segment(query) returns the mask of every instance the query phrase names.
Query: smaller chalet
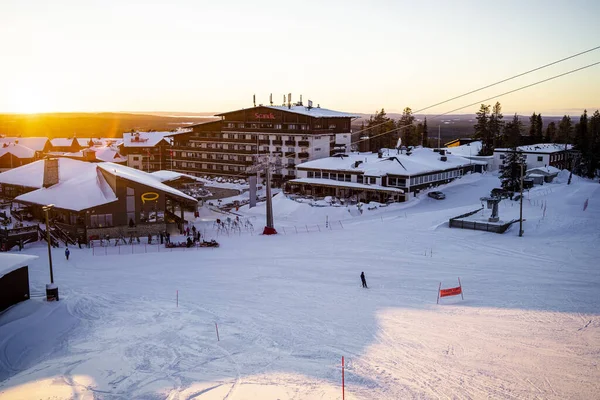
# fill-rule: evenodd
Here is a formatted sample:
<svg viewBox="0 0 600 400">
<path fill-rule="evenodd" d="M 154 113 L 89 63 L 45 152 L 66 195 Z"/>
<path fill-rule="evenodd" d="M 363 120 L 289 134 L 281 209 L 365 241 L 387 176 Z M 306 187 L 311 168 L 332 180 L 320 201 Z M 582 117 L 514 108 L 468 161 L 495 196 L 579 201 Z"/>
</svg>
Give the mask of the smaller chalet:
<svg viewBox="0 0 600 400">
<path fill-rule="evenodd" d="M 565 169 L 569 167 L 570 158 L 570 154 L 572 150 L 572 145 L 558 144 L 551 143 L 547 144 L 537 144 L 520 146 L 516 149 L 523 154 L 527 166 L 531 168 L 552 166 L 561 169 Z M 514 151 L 509 148 L 498 148 L 494 150 L 494 169 L 499 169 L 508 153 Z"/>
<path fill-rule="evenodd" d="M 184 220 L 183 213 L 184 209 L 195 209 L 198 200 L 164 184 L 158 179 L 150 174 L 118 164 L 107 162 L 92 163 L 65 158 L 41 160 L 0 174 L 0 194 L 4 197 L 30 207 L 30 213 L 37 219 L 44 220 L 43 206 L 52 204 L 51 219 L 64 230 L 85 241 L 91 237 L 102 236 L 118 237 L 143 236 L 167 231 L 169 224 L 176 224 L 181 231 Z"/>
<path fill-rule="evenodd" d="M 119 145 L 119 153 L 127 159 L 127 166 L 148 172 L 153 172 L 169 168 L 173 162 L 172 149 L 173 140 L 172 137 L 180 134 L 189 132 L 189 130 L 182 129 L 175 131 L 169 131 L 129 132 L 123 133 L 123 141 Z"/>
<path fill-rule="evenodd" d="M 449 154 L 442 150 L 438 153 L 428 148 L 418 148 L 410 151 L 384 149 L 379 153 L 362 153 L 340 154 L 328 158 L 311 161 L 301 164 L 297 168 L 299 178 L 289 181 L 286 188 L 287 192 L 311 195 L 318 197 L 331 196 L 354 199 L 358 201 L 403 202 L 421 191 L 440 184 L 446 183 L 486 164 Z"/>
<path fill-rule="evenodd" d="M 87 146 L 85 145 L 82 146 L 79 142 L 78 139 L 73 137 L 74 138 L 55 138 L 50 140 L 52 147 L 52 152 L 61 153 L 76 152 Z"/>
<path fill-rule="evenodd" d="M 36 151 L 20 144 L 10 143 L 4 143 L 0 148 L 0 171 L 4 171 L 33 162 L 36 158 Z"/>
</svg>

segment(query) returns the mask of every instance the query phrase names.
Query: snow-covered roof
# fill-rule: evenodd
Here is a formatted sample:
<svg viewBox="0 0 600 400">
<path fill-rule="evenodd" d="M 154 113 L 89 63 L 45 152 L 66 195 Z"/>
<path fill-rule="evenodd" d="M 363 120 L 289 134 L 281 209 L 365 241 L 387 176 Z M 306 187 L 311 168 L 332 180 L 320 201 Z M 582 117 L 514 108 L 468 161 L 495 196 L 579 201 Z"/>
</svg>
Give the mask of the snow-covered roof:
<svg viewBox="0 0 600 400">
<path fill-rule="evenodd" d="M 169 144 L 173 141 L 170 137 L 184 133 L 190 132 L 185 130 L 175 131 L 176 132 L 169 131 L 165 131 L 159 132 L 155 131 L 151 132 L 127 132 L 123 134 L 123 145 L 126 147 L 154 147 L 159 143 L 164 140 Z"/>
<path fill-rule="evenodd" d="M 122 156 L 119 152 L 117 148 L 112 146 L 94 146 L 86 149 L 85 151 L 93 151 L 95 155 L 96 160 L 100 161 L 120 163 L 127 161 L 127 158 Z M 63 156 L 73 158 L 77 158 L 84 159 L 84 149 L 77 152 L 65 153 L 61 155 Z"/>
<path fill-rule="evenodd" d="M 565 151 L 565 144 L 557 144 L 551 143 L 549 144 L 538 144 L 523 146 L 518 146 L 517 150 L 524 153 L 537 153 L 546 154 L 558 152 Z M 496 148 L 493 152 L 506 152 L 513 150 L 509 148 Z M 566 145 L 566 150 L 571 150 L 573 145 Z"/>
<path fill-rule="evenodd" d="M 0 256 L 0 278 L 9 273 L 28 264 L 31 261 L 38 258 L 38 256 L 31 255 L 11 254 L 2 253 Z"/>
<path fill-rule="evenodd" d="M 175 172 L 173 171 L 162 170 L 151 173 L 151 175 L 161 182 L 171 181 L 183 177 L 192 179 L 200 182 L 204 182 L 200 178 L 190 175 L 182 173 Z"/>
<path fill-rule="evenodd" d="M 0 157 L 4 156 L 5 154 L 9 153 L 20 159 L 34 158 L 35 154 L 34 150 L 28 147 L 18 144 L 11 143 L 6 146 L 8 147 L 0 147 Z"/>
<path fill-rule="evenodd" d="M 22 145 L 31 149 L 35 151 L 43 151 L 45 147 L 49 140 L 48 138 L 44 137 L 6 137 L 4 138 L 0 138 L 0 144 L 9 143 L 13 143 Z"/>
<path fill-rule="evenodd" d="M 547 166 L 543 167 L 538 167 L 532 168 L 527 170 L 527 173 L 534 172 L 541 172 L 545 174 L 546 175 L 551 175 L 560 173 L 561 170 L 555 167 L 551 166 Z"/>
<path fill-rule="evenodd" d="M 283 105 L 281 106 L 258 106 L 264 108 L 310 116 L 318 118 L 358 118 L 361 116 L 353 114 L 337 111 L 324 108 L 316 107 L 309 108 L 305 106 L 293 105 L 289 108 Z M 221 116 L 236 112 L 241 110 L 236 110 L 238 111 L 234 111 L 218 114 L 216 116 Z"/>
<path fill-rule="evenodd" d="M 299 179 L 290 180 L 289 183 L 302 183 L 314 185 L 337 186 L 337 187 L 354 188 L 368 190 L 372 190 L 385 191 L 403 193 L 405 192 L 401 189 L 392 187 L 385 187 L 380 185 L 376 185 L 364 184 L 353 182 L 346 182 L 334 180 L 327 179 L 307 178 L 297 178 Z"/>
<path fill-rule="evenodd" d="M 482 146 L 482 141 L 475 141 L 470 143 L 458 146 L 446 148 L 447 151 L 451 154 L 464 157 L 469 157 L 478 156 L 478 154 L 481 150 Z"/>
<path fill-rule="evenodd" d="M 377 153 L 352 153 L 345 157 L 330 157 L 311 161 L 298 165 L 297 169 L 329 170 L 346 171 L 373 176 L 398 175 L 403 176 L 413 176 L 435 171 L 442 171 L 456 168 L 467 165 L 478 163 L 468 159 L 451 154 L 447 154 L 447 161 L 441 161 L 439 153 L 435 152 L 428 148 L 417 148 L 412 150 L 412 154 L 408 157 L 406 153 L 398 155 L 395 149 L 383 149 L 383 157 L 379 159 Z M 356 166 L 357 162 L 361 162 Z"/>
<path fill-rule="evenodd" d="M 116 176 L 136 182 L 190 201 L 197 202 L 194 198 L 164 184 L 150 174 L 136 169 L 109 162 L 92 163 L 66 158 L 59 158 L 59 183 L 48 188 L 43 188 L 43 176 L 45 159 L 0 173 L 0 183 L 19 185 L 37 189 L 19 196 L 14 200 L 38 204 L 53 204 L 58 208 L 79 211 L 115 201 L 117 197 L 106 181 L 100 169 Z"/>
<path fill-rule="evenodd" d="M 197 199 L 187 195 L 180 191 L 164 184 L 151 174 L 143 171 L 115 163 L 104 162 L 102 163 L 97 163 L 98 167 L 116 176 L 130 180 L 146 186 L 152 187 L 158 190 L 175 195 L 175 196 L 182 197 L 197 203 Z"/>
<path fill-rule="evenodd" d="M 72 146 L 72 145 L 75 140 L 75 138 L 54 138 L 50 140 L 53 147 L 68 147 Z"/>
</svg>

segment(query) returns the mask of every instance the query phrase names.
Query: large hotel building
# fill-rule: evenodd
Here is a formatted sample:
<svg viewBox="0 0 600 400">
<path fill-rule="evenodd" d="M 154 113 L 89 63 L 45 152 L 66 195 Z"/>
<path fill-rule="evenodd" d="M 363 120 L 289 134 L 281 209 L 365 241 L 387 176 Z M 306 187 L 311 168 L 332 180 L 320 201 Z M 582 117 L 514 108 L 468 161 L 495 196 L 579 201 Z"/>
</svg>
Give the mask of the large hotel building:
<svg viewBox="0 0 600 400">
<path fill-rule="evenodd" d="M 172 136 L 172 171 L 198 176 L 247 177 L 246 170 L 255 163 L 256 156 L 271 154 L 281 159 L 281 167 L 273 176 L 274 184 L 296 178 L 295 166 L 304 162 L 330 156 L 336 152 L 349 152 L 351 144 L 351 121 L 359 116 L 312 106 L 309 100 L 309 106 L 304 106 L 301 102 L 279 106 L 260 106 L 217 114 L 220 120 L 191 126 L 191 131 Z"/>
</svg>

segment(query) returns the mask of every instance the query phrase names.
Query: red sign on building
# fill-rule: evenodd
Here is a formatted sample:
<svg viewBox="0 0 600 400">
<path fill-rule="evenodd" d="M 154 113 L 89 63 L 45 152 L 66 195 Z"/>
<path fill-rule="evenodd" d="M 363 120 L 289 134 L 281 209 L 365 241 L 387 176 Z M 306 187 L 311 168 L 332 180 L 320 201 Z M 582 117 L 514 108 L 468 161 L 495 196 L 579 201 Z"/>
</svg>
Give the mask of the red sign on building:
<svg viewBox="0 0 600 400">
<path fill-rule="evenodd" d="M 264 114 L 259 113 L 255 113 L 255 118 L 258 119 L 276 119 L 273 113 L 267 113 L 269 114 L 263 113 Z"/>
</svg>

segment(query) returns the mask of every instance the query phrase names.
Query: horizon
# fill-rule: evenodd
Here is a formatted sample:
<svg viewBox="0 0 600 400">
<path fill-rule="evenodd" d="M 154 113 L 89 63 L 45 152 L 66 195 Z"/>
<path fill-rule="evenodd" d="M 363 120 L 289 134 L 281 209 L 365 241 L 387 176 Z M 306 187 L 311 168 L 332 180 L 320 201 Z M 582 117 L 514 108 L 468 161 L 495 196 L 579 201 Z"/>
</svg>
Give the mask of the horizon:
<svg viewBox="0 0 600 400">
<path fill-rule="evenodd" d="M 589 0 L 577 0 L 567 8 L 558 3 L 509 1 L 502 9 L 468 0 L 456 5 L 440 1 L 426 4 L 382 1 L 368 5 L 357 1 L 324 3 L 309 0 L 300 4 L 264 0 L 250 4 L 236 0 L 219 3 L 190 3 L 182 0 L 166 3 L 137 4 L 108 0 L 100 4 L 84 4 L 71 0 L 60 0 L 51 4 L 38 0 L 25 4 L 16 0 L 8 0 L 0 4 L 0 35 L 7 62 L 0 65 L 0 113 L 38 114 L 42 113 L 115 112 L 98 110 L 131 110 L 131 114 L 195 109 L 230 110 L 250 107 L 254 93 L 258 103 L 268 104 L 271 92 L 276 105 L 290 92 L 295 103 L 301 94 L 328 109 L 367 114 L 383 108 L 389 113 L 401 113 L 406 106 L 417 112 L 431 105 L 597 46 L 600 29 L 594 18 L 600 13 L 600 3 Z M 450 110 L 475 113 L 480 106 L 461 107 L 473 103 L 502 103 L 504 115 L 539 113 L 558 116 L 600 108 L 599 65 L 512 94 L 498 95 L 600 61 L 600 49 L 427 110 L 436 115 Z"/>
</svg>

